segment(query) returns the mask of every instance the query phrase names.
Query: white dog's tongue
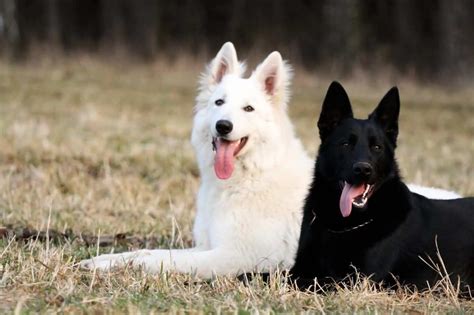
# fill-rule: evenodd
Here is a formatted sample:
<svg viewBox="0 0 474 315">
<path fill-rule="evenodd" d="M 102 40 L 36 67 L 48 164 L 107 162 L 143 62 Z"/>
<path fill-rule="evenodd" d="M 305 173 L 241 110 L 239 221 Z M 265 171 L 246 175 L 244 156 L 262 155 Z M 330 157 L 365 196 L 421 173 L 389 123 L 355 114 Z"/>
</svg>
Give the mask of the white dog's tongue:
<svg viewBox="0 0 474 315">
<path fill-rule="evenodd" d="M 364 193 L 364 184 L 357 186 L 350 185 L 346 181 L 340 198 L 340 207 L 341 213 L 343 217 L 348 217 L 351 213 L 353 200 L 358 196 Z"/>
<path fill-rule="evenodd" d="M 215 172 L 218 178 L 224 180 L 230 178 L 233 172 L 234 168 L 234 151 L 239 147 L 240 140 L 234 141 L 228 141 L 217 138 L 215 143 L 216 145 L 216 153 L 215 157 L 214 166 Z"/>
</svg>

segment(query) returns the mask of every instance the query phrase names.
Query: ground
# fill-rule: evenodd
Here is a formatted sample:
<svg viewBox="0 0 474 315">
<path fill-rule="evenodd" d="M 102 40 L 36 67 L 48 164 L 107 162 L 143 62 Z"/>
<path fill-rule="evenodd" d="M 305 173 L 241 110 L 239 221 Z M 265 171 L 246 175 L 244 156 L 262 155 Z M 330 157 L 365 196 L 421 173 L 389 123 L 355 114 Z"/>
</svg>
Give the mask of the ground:
<svg viewBox="0 0 474 315">
<path fill-rule="evenodd" d="M 205 283 L 184 275 L 168 274 L 147 277 L 139 271 L 121 270 L 103 274 L 80 270 L 74 266 L 80 260 L 100 252 L 147 246 L 176 247 L 190 246 L 196 190 L 199 184 L 198 170 L 189 140 L 197 78 L 203 64 L 184 62 L 171 65 L 164 62 L 136 65 L 80 57 L 62 61 L 48 60 L 16 65 L 0 62 L 0 226 L 5 236 L 0 242 L 0 312 L 152 312 L 185 310 L 194 312 L 221 311 L 253 311 L 276 312 L 311 311 L 349 313 L 434 312 L 474 313 L 474 301 L 458 300 L 450 287 L 435 288 L 431 292 L 415 293 L 406 290 L 378 291 L 365 278 L 351 288 L 341 287 L 335 291 L 320 295 L 295 291 L 278 278 L 268 285 L 256 280 L 247 285 L 234 279 L 219 278 Z M 454 190 L 464 195 L 474 195 L 474 140 L 474 93 L 472 88 L 445 88 L 399 80 L 402 108 L 398 157 L 405 181 Z M 309 74 L 297 69 L 290 112 L 298 133 L 310 153 L 314 155 L 318 144 L 316 123 L 323 97 L 330 80 L 315 73 Z M 357 115 L 366 116 L 393 84 L 390 79 L 380 80 L 361 77 L 342 81 L 351 97 Z M 102 235 L 112 240 L 97 249 L 94 235 Z M 38 239 L 23 237 L 26 231 L 44 231 Z"/>
</svg>

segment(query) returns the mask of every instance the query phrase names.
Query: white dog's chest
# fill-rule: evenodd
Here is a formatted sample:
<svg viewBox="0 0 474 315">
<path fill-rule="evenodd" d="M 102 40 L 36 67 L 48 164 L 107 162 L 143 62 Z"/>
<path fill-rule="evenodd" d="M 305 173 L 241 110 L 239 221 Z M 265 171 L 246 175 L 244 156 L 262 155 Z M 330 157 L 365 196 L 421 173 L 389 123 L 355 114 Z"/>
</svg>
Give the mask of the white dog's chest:
<svg viewBox="0 0 474 315">
<path fill-rule="evenodd" d="M 194 230 L 196 241 L 205 244 L 207 248 L 227 247 L 238 254 L 246 257 L 256 263 L 273 265 L 281 263 L 292 264 L 286 261 L 293 256 L 289 252 L 294 252 L 298 233 L 290 228 L 299 226 L 300 217 L 296 214 L 292 215 L 297 204 L 284 204 L 288 196 L 280 193 L 280 199 L 266 187 L 241 190 L 233 189 L 222 190 L 202 189 L 199 194 L 198 203 L 198 213 L 196 218 Z M 269 198 L 266 194 L 272 194 L 274 198 Z"/>
</svg>

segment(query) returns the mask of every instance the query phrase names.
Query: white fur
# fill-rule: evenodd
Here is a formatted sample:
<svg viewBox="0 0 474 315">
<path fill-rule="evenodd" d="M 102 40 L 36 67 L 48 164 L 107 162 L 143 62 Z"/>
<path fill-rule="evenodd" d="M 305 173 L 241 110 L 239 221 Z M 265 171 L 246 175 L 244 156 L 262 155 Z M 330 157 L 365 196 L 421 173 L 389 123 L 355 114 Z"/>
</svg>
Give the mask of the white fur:
<svg viewBox="0 0 474 315">
<path fill-rule="evenodd" d="M 462 198 L 462 196 L 453 191 L 449 191 L 437 188 L 421 186 L 413 184 L 409 184 L 408 187 L 411 191 L 432 199 L 451 199 Z"/>
<path fill-rule="evenodd" d="M 82 267 L 106 270 L 112 267 L 128 264 L 144 267 L 148 272 L 157 272 L 170 270 L 194 273 L 207 279 L 213 275 L 235 275 L 240 273 L 270 271 L 280 267 L 289 268 L 293 264 L 298 242 L 304 199 L 312 177 L 313 162 L 307 155 L 295 134 L 287 113 L 291 72 L 278 52 L 271 53 L 256 69 L 249 78 L 242 78 L 245 66 L 238 62 L 234 45 L 226 42 L 211 63 L 202 77 L 196 102 L 192 141 L 196 154 L 201 175 L 201 183 L 197 200 L 197 213 L 193 230 L 195 247 L 190 249 L 148 250 L 100 256 L 80 262 Z M 248 142 L 237 157 L 233 175 L 227 180 L 218 180 L 213 169 L 214 155 L 211 138 L 216 136 L 215 123 L 221 119 L 230 120 L 234 126 L 229 138 L 235 140 L 248 136 Z M 256 110 L 248 113 L 242 109 L 249 104 Z M 225 103 L 219 107 L 213 103 L 218 99 L 225 99 Z M 440 197 L 439 190 L 433 191 L 435 197 Z M 426 192 L 425 187 L 417 187 Z"/>
</svg>

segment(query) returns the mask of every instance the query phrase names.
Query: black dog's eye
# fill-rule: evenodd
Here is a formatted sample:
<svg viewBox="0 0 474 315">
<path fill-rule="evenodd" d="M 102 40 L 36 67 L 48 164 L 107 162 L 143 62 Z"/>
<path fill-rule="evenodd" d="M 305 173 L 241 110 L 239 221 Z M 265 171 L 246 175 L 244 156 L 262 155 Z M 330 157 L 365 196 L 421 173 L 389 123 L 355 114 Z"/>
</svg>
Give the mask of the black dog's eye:
<svg viewBox="0 0 474 315">
<path fill-rule="evenodd" d="M 254 111 L 254 108 L 251 106 L 249 105 L 243 108 L 245 110 L 243 111 L 250 112 Z"/>
<path fill-rule="evenodd" d="M 344 141 L 340 143 L 341 147 L 345 148 L 349 147 L 350 143 L 348 141 Z"/>
<path fill-rule="evenodd" d="M 224 104 L 224 100 L 220 99 L 218 99 L 215 101 L 215 105 L 220 106 Z"/>
<path fill-rule="evenodd" d="M 382 147 L 379 145 L 374 145 L 373 144 L 372 149 L 377 152 L 381 151 Z"/>
</svg>

